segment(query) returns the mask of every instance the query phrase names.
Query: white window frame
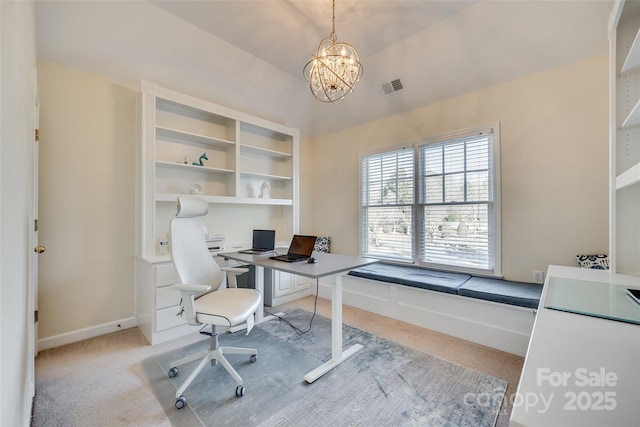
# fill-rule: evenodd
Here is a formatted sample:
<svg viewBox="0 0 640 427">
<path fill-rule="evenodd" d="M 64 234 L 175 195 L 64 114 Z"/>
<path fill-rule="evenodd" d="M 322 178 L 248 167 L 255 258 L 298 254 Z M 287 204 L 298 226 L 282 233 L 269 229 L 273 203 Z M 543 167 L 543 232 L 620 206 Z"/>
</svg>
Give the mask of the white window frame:
<svg viewBox="0 0 640 427">
<path fill-rule="evenodd" d="M 359 166 L 359 184 L 360 188 L 359 197 L 359 253 L 363 256 L 375 257 L 386 261 L 400 263 L 408 263 L 422 266 L 498 277 L 502 276 L 501 253 L 501 215 L 500 126 L 499 122 L 488 125 L 480 126 L 426 138 L 408 143 L 368 150 L 360 153 Z M 420 173 L 419 164 L 419 147 L 431 143 L 442 143 L 478 134 L 491 131 L 492 135 L 491 149 L 492 163 L 493 223 L 493 268 L 488 270 L 426 263 L 419 261 L 420 241 L 419 234 L 423 228 L 419 217 L 421 206 L 419 202 L 420 193 L 419 178 Z M 368 237 L 368 233 L 364 230 L 363 183 L 363 160 L 370 156 L 392 152 L 403 148 L 414 150 L 414 200 L 412 212 L 412 258 L 409 262 L 391 258 L 379 257 L 364 253 L 365 245 L 364 239 Z"/>
</svg>

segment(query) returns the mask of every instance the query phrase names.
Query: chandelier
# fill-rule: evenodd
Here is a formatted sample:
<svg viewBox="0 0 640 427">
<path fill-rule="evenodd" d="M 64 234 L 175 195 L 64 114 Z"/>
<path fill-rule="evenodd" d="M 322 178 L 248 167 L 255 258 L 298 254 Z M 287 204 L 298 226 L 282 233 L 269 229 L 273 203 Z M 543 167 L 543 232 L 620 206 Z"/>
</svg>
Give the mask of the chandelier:
<svg viewBox="0 0 640 427">
<path fill-rule="evenodd" d="M 310 89 L 315 98 L 322 102 L 341 102 L 347 94 L 353 91 L 353 87 L 362 77 L 363 69 L 357 51 L 350 44 L 337 41 L 335 30 L 335 0 L 333 0 L 333 8 L 332 31 L 329 38 L 324 38 L 319 44 L 317 53 L 304 67 L 303 74 L 310 85 Z"/>
</svg>

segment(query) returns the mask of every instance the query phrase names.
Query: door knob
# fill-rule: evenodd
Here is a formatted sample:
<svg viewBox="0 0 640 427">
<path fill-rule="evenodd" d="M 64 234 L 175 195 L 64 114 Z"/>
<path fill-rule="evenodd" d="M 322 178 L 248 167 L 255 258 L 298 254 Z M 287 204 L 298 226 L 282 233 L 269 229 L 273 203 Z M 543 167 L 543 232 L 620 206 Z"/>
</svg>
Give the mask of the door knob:
<svg viewBox="0 0 640 427">
<path fill-rule="evenodd" d="M 34 248 L 34 252 L 40 254 L 45 252 L 46 248 L 45 246 L 40 245 Z"/>
</svg>

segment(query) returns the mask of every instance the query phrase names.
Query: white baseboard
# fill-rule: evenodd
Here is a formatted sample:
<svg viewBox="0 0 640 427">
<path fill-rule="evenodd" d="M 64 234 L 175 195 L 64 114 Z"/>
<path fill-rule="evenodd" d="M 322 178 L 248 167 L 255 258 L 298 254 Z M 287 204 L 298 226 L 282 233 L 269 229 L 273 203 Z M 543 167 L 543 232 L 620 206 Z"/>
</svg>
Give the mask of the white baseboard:
<svg viewBox="0 0 640 427">
<path fill-rule="evenodd" d="M 125 329 L 137 326 L 137 322 L 135 317 L 132 317 L 123 319 L 73 331 L 41 339 L 38 340 L 38 351 L 46 350 L 68 344 L 103 335 Z"/>
</svg>

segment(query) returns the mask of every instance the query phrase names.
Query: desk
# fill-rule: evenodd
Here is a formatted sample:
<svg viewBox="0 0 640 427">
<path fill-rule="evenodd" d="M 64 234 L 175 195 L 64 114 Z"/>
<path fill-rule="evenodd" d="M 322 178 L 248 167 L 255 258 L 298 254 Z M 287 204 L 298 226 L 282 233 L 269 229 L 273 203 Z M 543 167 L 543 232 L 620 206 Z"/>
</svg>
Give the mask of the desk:
<svg viewBox="0 0 640 427">
<path fill-rule="evenodd" d="M 508 397 L 514 401 L 510 422 L 511 427 L 532 426 L 637 426 L 640 419 L 640 371 L 637 364 L 640 359 L 640 325 L 591 315 L 577 314 L 595 309 L 604 313 L 602 303 L 619 304 L 638 310 L 630 301 L 618 299 L 618 285 L 634 287 L 640 287 L 640 278 L 613 274 L 608 271 L 570 267 L 550 266 L 516 395 Z M 564 295 L 553 295 L 553 283 L 568 286 L 574 298 L 569 304 Z M 595 295 L 598 299 L 586 305 L 578 305 L 582 301 Z M 600 287 L 594 295 L 596 285 Z M 607 317 L 613 318 L 607 310 Z"/>
<path fill-rule="evenodd" d="M 327 253 L 317 253 L 313 255 L 319 262 L 311 264 L 305 262 L 289 263 L 270 259 L 268 255 L 256 255 L 234 252 L 218 254 L 219 256 L 237 261 L 242 263 L 255 265 L 255 281 L 257 290 L 264 295 L 264 279 L 265 269 L 272 269 L 315 279 L 317 285 L 318 279 L 328 276 L 333 276 L 332 291 L 332 355 L 331 359 L 304 376 L 306 382 L 311 383 L 363 348 L 361 344 L 356 344 L 343 351 L 342 344 L 342 282 L 340 273 L 376 262 L 377 260 Z M 260 306 L 256 315 L 256 324 L 264 320 L 264 307 Z"/>
</svg>

